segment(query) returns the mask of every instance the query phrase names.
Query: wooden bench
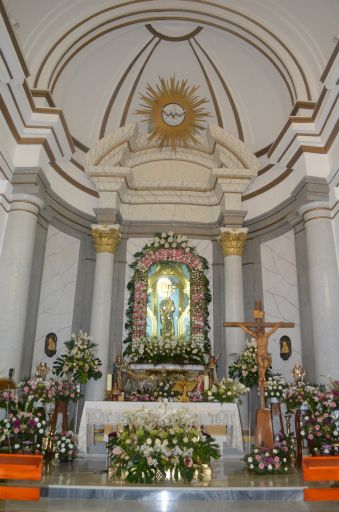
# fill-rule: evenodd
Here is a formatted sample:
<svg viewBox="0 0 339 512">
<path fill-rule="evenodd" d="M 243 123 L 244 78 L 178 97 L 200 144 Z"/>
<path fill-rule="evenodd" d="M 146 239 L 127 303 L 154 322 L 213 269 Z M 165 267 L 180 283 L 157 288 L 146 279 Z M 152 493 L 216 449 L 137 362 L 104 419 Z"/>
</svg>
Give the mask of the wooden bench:
<svg viewBox="0 0 339 512">
<path fill-rule="evenodd" d="M 8 454 L 0 454 L 0 479 L 11 480 L 15 480 L 40 481 L 42 477 L 42 465 L 43 459 L 42 455 L 30 455 Z M 0 484 L 0 499 L 29 500 L 40 500 L 40 487 L 27 487 L 3 485 Z"/>
<path fill-rule="evenodd" d="M 339 481 L 339 456 L 313 456 L 308 457 L 304 457 L 302 462 L 303 474 L 304 481 L 314 482 L 331 481 Z M 304 501 L 334 501 L 339 500 L 339 487 L 317 487 L 313 488 L 308 488 L 304 489 Z"/>
</svg>

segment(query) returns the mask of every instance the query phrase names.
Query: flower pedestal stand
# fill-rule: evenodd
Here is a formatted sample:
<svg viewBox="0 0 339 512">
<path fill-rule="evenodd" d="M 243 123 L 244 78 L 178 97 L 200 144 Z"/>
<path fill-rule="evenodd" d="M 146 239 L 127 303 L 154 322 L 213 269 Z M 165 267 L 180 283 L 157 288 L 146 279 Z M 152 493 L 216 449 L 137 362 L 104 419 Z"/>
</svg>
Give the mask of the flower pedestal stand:
<svg viewBox="0 0 339 512">
<path fill-rule="evenodd" d="M 274 446 L 273 436 L 273 432 L 271 414 L 271 409 L 258 409 L 256 413 L 256 447 L 259 448 L 263 446 L 270 449 Z"/>
<path fill-rule="evenodd" d="M 303 457 L 303 476 L 305 481 L 339 481 L 339 456 L 321 456 L 317 457 Z M 304 501 L 335 501 L 339 500 L 339 487 L 317 487 L 315 488 L 308 488 L 304 489 Z"/>
<path fill-rule="evenodd" d="M 0 479 L 11 480 L 30 480 L 37 481 L 41 480 L 42 474 L 42 465 L 43 459 L 42 455 L 3 454 L 0 454 Z M 40 500 L 40 487 L 29 487 L 7 486 L 0 486 L 0 499 L 33 500 Z"/>
<path fill-rule="evenodd" d="M 295 424 L 296 446 L 296 457 L 295 466 L 296 468 L 300 468 L 302 463 L 303 453 L 303 440 L 301 436 L 301 419 L 302 415 L 306 412 L 307 408 L 300 408 L 295 411 Z"/>
<path fill-rule="evenodd" d="M 279 400 L 277 399 L 271 398 L 270 401 L 271 416 L 273 433 L 275 434 L 276 433 L 274 427 L 276 423 L 279 425 L 278 432 L 281 432 L 282 435 L 285 436 L 284 425 L 281 410 L 281 405 Z"/>
<path fill-rule="evenodd" d="M 55 402 L 55 407 L 52 416 L 50 426 L 50 431 L 53 432 L 55 431 L 58 415 L 61 414 L 62 416 L 62 431 L 67 432 L 68 428 L 67 407 L 68 405 L 67 401 L 57 400 Z"/>
</svg>

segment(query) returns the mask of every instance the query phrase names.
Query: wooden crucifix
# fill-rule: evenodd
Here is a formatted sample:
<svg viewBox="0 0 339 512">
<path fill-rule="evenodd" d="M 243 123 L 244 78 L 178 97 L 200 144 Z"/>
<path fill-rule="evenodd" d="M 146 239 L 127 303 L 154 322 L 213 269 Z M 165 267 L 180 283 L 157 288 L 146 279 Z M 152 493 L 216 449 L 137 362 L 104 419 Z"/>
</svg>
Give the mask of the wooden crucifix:
<svg viewBox="0 0 339 512">
<path fill-rule="evenodd" d="M 263 442 L 265 446 L 272 447 L 273 443 L 272 428 L 271 424 L 270 411 L 265 408 L 265 389 L 266 381 L 265 374 L 271 363 L 271 357 L 268 351 L 268 340 L 271 335 L 280 328 L 290 328 L 296 325 L 293 323 L 280 321 L 275 323 L 264 321 L 264 312 L 261 306 L 261 301 L 257 300 L 252 314 L 255 321 L 251 322 L 224 322 L 225 327 L 241 327 L 245 333 L 249 334 L 256 339 L 257 345 L 257 356 L 258 376 L 259 398 L 260 400 L 256 418 L 256 443 L 259 448 Z M 268 332 L 264 331 L 267 327 L 272 329 Z"/>
</svg>

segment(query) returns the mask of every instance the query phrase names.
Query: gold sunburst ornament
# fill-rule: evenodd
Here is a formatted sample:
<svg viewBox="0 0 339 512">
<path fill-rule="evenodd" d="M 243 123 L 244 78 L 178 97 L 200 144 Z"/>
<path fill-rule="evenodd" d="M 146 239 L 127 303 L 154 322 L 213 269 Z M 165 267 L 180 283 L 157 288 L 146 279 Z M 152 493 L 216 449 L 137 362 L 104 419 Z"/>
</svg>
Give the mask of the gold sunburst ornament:
<svg viewBox="0 0 339 512">
<path fill-rule="evenodd" d="M 146 88 L 146 94 L 140 94 L 140 97 L 143 102 L 140 109 L 136 110 L 136 114 L 144 116 L 143 122 L 148 122 L 151 126 L 151 132 L 149 136 L 149 141 L 155 140 L 161 148 L 169 145 L 174 151 L 178 145 L 185 146 L 190 142 L 197 142 L 196 135 L 205 128 L 203 120 L 211 115 L 202 106 L 208 102 L 205 98 L 201 98 L 195 93 L 200 86 L 190 86 L 185 79 L 178 81 L 173 76 L 166 80 L 159 76 L 159 83 L 154 87 L 148 84 Z"/>
</svg>

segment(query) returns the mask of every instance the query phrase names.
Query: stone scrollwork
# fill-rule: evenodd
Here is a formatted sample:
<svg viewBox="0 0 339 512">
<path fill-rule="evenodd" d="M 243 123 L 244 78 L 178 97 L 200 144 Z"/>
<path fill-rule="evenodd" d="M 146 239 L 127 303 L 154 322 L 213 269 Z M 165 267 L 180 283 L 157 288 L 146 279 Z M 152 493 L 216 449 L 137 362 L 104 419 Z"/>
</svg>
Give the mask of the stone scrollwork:
<svg viewBox="0 0 339 512">
<path fill-rule="evenodd" d="M 230 229 L 228 230 L 223 230 L 218 239 L 220 245 L 223 251 L 223 255 L 226 256 L 234 255 L 238 256 L 242 256 L 246 239 L 247 239 L 247 229 L 243 229 L 237 230 Z"/>
<path fill-rule="evenodd" d="M 109 253 L 114 254 L 120 241 L 121 236 L 116 226 L 112 226 L 104 225 L 100 226 L 95 224 L 92 228 L 92 236 L 95 247 L 96 253 L 100 253 L 105 252 Z"/>
</svg>

